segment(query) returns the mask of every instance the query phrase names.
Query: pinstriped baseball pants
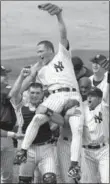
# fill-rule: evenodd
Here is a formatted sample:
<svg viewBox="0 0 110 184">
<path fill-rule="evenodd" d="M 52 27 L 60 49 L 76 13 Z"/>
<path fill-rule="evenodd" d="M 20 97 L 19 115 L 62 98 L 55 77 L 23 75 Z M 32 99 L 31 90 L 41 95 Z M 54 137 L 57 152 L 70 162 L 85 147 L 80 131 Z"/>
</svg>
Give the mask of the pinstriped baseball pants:
<svg viewBox="0 0 110 184">
<path fill-rule="evenodd" d="M 87 165 L 88 169 L 88 175 L 90 180 L 89 183 L 97 183 L 98 177 L 97 173 L 99 172 L 100 176 L 100 181 L 98 181 L 98 184 L 101 180 L 101 183 L 109 183 L 109 146 L 107 143 L 107 145 L 97 150 L 84 149 L 85 161 Z M 86 181 L 82 181 L 85 183 L 86 183 Z"/>
</svg>

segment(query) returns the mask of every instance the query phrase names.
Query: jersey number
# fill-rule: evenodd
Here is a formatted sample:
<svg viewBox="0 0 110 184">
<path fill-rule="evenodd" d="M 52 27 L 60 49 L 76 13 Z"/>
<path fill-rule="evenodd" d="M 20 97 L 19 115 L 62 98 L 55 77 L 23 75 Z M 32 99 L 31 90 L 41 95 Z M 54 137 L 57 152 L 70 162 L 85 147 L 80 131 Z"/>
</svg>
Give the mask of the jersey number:
<svg viewBox="0 0 110 184">
<path fill-rule="evenodd" d="M 54 68 L 56 69 L 56 73 L 57 72 L 63 71 L 64 67 L 62 64 L 62 62 L 58 61 L 58 64 L 54 64 Z"/>
<path fill-rule="evenodd" d="M 101 123 L 102 121 L 102 113 L 100 111 L 98 117 L 96 114 L 94 118 L 95 118 L 95 123 Z"/>
</svg>

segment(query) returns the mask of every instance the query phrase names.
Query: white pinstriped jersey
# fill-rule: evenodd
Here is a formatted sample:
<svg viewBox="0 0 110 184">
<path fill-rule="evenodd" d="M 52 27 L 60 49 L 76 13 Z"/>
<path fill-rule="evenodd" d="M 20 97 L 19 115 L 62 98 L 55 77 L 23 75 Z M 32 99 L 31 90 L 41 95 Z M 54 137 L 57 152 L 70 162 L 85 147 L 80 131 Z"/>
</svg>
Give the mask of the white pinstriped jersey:
<svg viewBox="0 0 110 184">
<path fill-rule="evenodd" d="M 84 125 L 83 134 L 84 138 L 83 140 L 85 145 L 91 144 L 95 144 L 96 142 L 96 144 L 101 143 L 108 141 L 109 135 L 109 117 L 108 119 L 107 117 L 105 122 L 105 117 L 108 116 L 109 112 L 109 108 L 108 105 L 103 102 L 96 107 L 95 110 L 90 111 L 88 105 L 87 106 L 87 101 L 86 101 L 83 103 L 84 107 Z"/>
<path fill-rule="evenodd" d="M 60 42 L 59 45 L 59 50 L 55 57 L 53 59 L 49 64 L 45 66 L 38 72 L 38 76 L 40 80 L 43 84 L 43 85 L 48 86 L 48 90 L 55 90 L 62 87 L 69 87 L 79 89 L 74 70 L 71 59 L 71 55 L 70 54 L 66 49 Z"/>
<path fill-rule="evenodd" d="M 97 87 L 103 91 L 105 84 L 106 82 L 107 84 L 107 71 L 104 75 L 104 77 L 102 81 L 101 80 L 100 84 L 97 85 Z M 92 84 L 92 86 L 94 86 L 93 81 L 94 75 L 93 75 L 88 78 L 91 80 Z"/>
</svg>

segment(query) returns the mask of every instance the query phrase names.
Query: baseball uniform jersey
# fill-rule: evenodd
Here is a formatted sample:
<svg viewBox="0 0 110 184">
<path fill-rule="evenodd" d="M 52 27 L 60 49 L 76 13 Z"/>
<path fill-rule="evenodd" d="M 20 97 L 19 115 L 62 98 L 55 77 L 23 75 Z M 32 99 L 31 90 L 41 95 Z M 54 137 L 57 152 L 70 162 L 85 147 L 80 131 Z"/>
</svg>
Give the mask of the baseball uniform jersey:
<svg viewBox="0 0 110 184">
<path fill-rule="evenodd" d="M 80 103 L 80 110 L 82 113 L 81 97 L 79 93 L 79 90 L 77 81 L 75 75 L 73 66 L 71 61 L 71 57 L 69 53 L 63 45 L 59 44 L 59 49 L 58 53 L 49 64 L 45 66 L 38 72 L 38 76 L 43 85 L 47 85 L 50 93 L 54 90 L 56 90 L 54 94 L 53 92 L 41 105 L 59 113 L 63 110 L 64 105 L 66 104 L 69 99 L 77 99 Z M 81 116 L 73 116 L 69 121 L 73 136 L 72 135 L 71 154 L 71 160 L 75 161 L 78 160 L 79 154 L 79 149 L 81 142 L 81 137 L 83 124 L 82 117 L 83 119 L 83 114 L 79 115 Z M 45 123 L 45 120 L 46 116 L 42 114 L 36 114 L 34 118 L 28 127 L 25 136 L 22 146 L 23 149 L 28 149 L 36 135 L 41 124 Z M 71 88 L 69 92 L 64 91 L 58 93 L 57 89 L 65 88 Z M 72 88 L 74 88 L 77 90 L 72 91 Z M 76 152 L 72 152 L 75 148 Z"/>
<path fill-rule="evenodd" d="M 84 129 L 83 133 L 84 137 L 83 142 L 84 145 L 91 145 L 93 146 L 101 144 L 102 146 L 101 148 L 97 149 L 93 149 L 85 148 L 84 151 L 85 160 L 88 168 L 88 175 L 90 180 L 89 183 L 95 183 L 100 182 L 97 174 L 98 172 L 100 173 L 100 177 L 101 183 L 109 183 L 109 147 L 108 143 L 109 135 L 107 132 L 107 126 L 109 129 L 109 118 L 108 120 L 109 109 L 108 104 L 103 101 L 93 110 L 90 111 L 88 107 L 87 103 L 85 100 L 84 107 Z M 87 182 L 85 181 L 84 181 L 82 182 Z M 104 146 L 102 145 L 105 144 Z M 106 116 L 106 120 L 105 118 Z"/>
</svg>

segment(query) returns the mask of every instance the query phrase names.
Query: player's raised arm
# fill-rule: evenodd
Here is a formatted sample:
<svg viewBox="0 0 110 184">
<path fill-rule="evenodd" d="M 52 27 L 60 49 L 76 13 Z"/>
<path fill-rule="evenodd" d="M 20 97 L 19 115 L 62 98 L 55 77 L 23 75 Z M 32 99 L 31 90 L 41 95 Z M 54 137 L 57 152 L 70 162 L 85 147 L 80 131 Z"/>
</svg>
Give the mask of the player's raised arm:
<svg viewBox="0 0 110 184">
<path fill-rule="evenodd" d="M 48 11 L 49 14 L 53 16 L 54 15 L 56 15 L 58 21 L 60 36 L 60 41 L 63 46 L 67 49 L 69 44 L 67 37 L 67 31 L 62 15 L 62 9 L 56 5 L 49 3 L 45 3 L 47 4 L 42 4 L 37 7 L 40 9 L 46 11 Z"/>
<path fill-rule="evenodd" d="M 31 81 L 32 83 L 32 81 L 36 76 L 38 71 L 42 68 L 43 64 L 41 60 L 40 62 L 40 57 L 38 62 L 37 60 L 37 63 L 32 66 L 31 67 L 31 71 L 30 75 L 26 77 L 26 78 L 23 82 L 21 87 L 21 91 L 20 92 L 22 93 L 29 87 L 30 83 Z"/>
<path fill-rule="evenodd" d="M 58 21 L 60 36 L 60 41 L 63 46 L 67 49 L 69 44 L 67 37 L 67 31 L 66 26 L 63 19 L 62 12 L 61 10 L 58 14 L 56 14 Z"/>
<path fill-rule="evenodd" d="M 22 95 L 20 92 L 22 84 L 24 80 L 28 75 L 29 77 L 30 71 L 30 69 L 28 68 L 23 68 L 20 73 L 13 86 L 9 94 L 9 97 L 13 99 L 11 100 L 15 103 L 14 104 L 16 103 L 17 104 L 21 101 Z"/>
</svg>

